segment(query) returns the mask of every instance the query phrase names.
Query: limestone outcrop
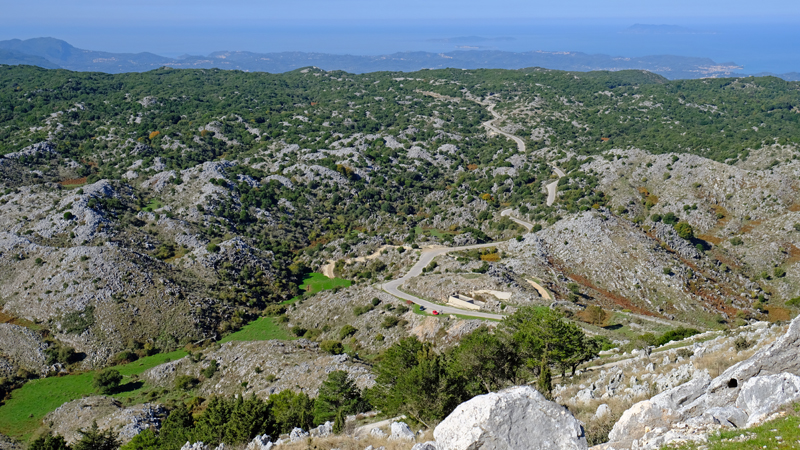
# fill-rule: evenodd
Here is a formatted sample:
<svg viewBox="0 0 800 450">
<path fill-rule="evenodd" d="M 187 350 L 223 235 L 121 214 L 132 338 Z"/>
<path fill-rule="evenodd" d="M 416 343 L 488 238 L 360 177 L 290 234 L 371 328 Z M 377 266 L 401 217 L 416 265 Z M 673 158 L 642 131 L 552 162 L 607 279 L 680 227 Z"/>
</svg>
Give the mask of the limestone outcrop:
<svg viewBox="0 0 800 450">
<path fill-rule="evenodd" d="M 434 429 L 434 437 L 439 450 L 469 450 L 481 448 L 490 448 L 500 450 L 524 450 L 534 448 L 545 450 L 580 450 L 588 447 L 582 426 L 566 408 L 548 400 L 531 386 L 517 386 L 495 393 L 478 396 L 460 405 Z"/>
</svg>

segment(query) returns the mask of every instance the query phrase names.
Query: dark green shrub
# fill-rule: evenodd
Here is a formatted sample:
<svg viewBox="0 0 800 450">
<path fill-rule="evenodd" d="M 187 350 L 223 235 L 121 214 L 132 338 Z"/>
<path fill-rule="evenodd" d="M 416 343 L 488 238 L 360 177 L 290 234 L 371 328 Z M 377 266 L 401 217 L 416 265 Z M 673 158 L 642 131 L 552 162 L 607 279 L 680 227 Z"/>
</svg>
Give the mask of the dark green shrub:
<svg viewBox="0 0 800 450">
<path fill-rule="evenodd" d="M 114 364 L 125 364 L 134 361 L 138 359 L 138 355 L 132 351 L 126 350 L 116 354 L 113 359 Z"/>
<path fill-rule="evenodd" d="M 394 316 L 386 316 L 381 324 L 382 328 L 387 329 L 391 328 L 399 324 L 400 319 L 398 317 Z"/>
<path fill-rule="evenodd" d="M 185 391 L 190 390 L 197 386 L 199 384 L 200 380 L 195 377 L 188 375 L 181 375 L 176 378 L 175 383 L 175 387 L 176 389 Z"/>
<path fill-rule="evenodd" d="M 218 364 L 216 360 L 211 360 L 208 366 L 201 371 L 202 375 L 206 378 L 212 378 L 218 369 Z"/>
<path fill-rule="evenodd" d="M 737 352 L 745 350 L 751 347 L 756 343 L 754 342 L 749 341 L 744 337 L 742 336 L 738 336 L 734 341 L 734 345 Z"/>
<path fill-rule="evenodd" d="M 112 393 L 116 390 L 123 378 L 119 371 L 112 369 L 105 369 L 94 374 L 93 385 L 101 394 L 107 395 Z"/>
<path fill-rule="evenodd" d="M 354 334 L 358 331 L 356 328 L 351 325 L 347 324 L 347 325 L 343 326 L 339 333 L 339 339 L 342 340 Z"/>
<path fill-rule="evenodd" d="M 265 316 L 278 316 L 284 314 L 286 311 L 286 306 L 281 304 L 271 304 L 264 308 L 262 314 Z"/>
<path fill-rule="evenodd" d="M 325 340 L 320 343 L 320 349 L 326 352 L 334 355 L 338 355 L 344 353 L 344 348 L 341 342 L 333 340 Z"/>
</svg>

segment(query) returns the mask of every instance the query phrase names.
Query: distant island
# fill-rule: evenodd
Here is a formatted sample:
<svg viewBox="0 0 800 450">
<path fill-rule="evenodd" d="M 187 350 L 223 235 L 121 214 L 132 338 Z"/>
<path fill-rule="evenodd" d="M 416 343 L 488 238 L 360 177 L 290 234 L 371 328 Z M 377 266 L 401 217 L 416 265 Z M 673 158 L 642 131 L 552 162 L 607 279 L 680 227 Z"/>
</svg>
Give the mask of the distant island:
<svg viewBox="0 0 800 450">
<path fill-rule="evenodd" d="M 465 69 L 491 68 L 502 69 L 518 69 L 532 67 L 571 71 L 602 71 L 643 70 L 655 73 L 670 79 L 691 79 L 715 77 L 747 76 L 742 73 L 744 68 L 732 62 L 718 63 L 709 58 L 662 55 L 627 57 L 564 51 L 555 52 L 545 51 L 513 52 L 481 49 L 471 45 L 461 45 L 459 50 L 444 53 L 408 52 L 369 56 L 300 52 L 259 53 L 240 51 L 220 51 L 204 55 L 186 55 L 176 58 L 166 57 L 151 53 L 114 53 L 79 49 L 62 40 L 49 37 L 24 40 L 14 39 L 0 42 L 0 64 L 15 65 L 32 65 L 48 68 L 60 68 L 76 71 L 90 71 L 110 73 L 143 72 L 166 66 L 174 68 L 215 68 L 253 72 L 281 73 L 312 65 L 327 70 L 339 70 L 355 73 L 386 71 L 408 72 L 426 69 L 456 68 Z M 512 39 L 471 36 L 447 38 L 447 42 L 463 44 Z M 673 30 L 677 28 L 669 25 L 635 25 L 627 30 L 644 30 L 648 29 Z M 777 75 L 789 81 L 800 80 L 797 73 Z"/>
<path fill-rule="evenodd" d="M 659 25 L 649 24 L 635 24 L 622 31 L 622 33 L 629 34 L 716 34 L 715 32 L 709 31 L 697 30 L 676 25 L 667 25 L 663 24 Z"/>
</svg>

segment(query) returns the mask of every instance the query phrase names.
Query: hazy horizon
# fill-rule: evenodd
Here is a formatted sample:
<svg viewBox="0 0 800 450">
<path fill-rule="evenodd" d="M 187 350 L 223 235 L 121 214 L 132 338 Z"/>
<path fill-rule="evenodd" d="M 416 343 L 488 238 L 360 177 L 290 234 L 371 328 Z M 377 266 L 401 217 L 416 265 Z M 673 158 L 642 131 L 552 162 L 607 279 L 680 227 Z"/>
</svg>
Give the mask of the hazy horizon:
<svg viewBox="0 0 800 450">
<path fill-rule="evenodd" d="M 490 8 L 476 1 L 442 1 L 434 3 L 411 0 L 401 4 L 384 2 L 301 0 L 290 4 L 236 0 L 223 4 L 207 1 L 151 1 L 106 3 L 93 0 L 65 4 L 49 0 L 9 4 L 0 20 L 0 39 L 51 37 L 64 40 L 79 48 L 120 53 L 149 52 L 164 56 L 205 55 L 215 51 L 246 51 L 262 53 L 292 51 L 363 55 L 375 55 L 411 51 L 446 52 L 457 50 L 482 49 L 513 51 L 567 51 L 627 57 L 666 55 L 708 57 L 719 63 L 734 62 L 744 67 L 746 73 L 800 71 L 800 32 L 795 25 L 800 17 L 800 3 L 768 0 L 755 4 L 740 0 L 676 1 L 668 5 L 651 5 L 629 0 L 614 0 L 601 5 L 585 0 L 567 0 L 556 5 L 506 0 L 492 3 Z M 677 26 L 695 32 L 630 34 L 624 31 L 636 24 Z M 472 36 L 489 39 L 477 42 L 449 42 L 445 39 Z"/>
</svg>

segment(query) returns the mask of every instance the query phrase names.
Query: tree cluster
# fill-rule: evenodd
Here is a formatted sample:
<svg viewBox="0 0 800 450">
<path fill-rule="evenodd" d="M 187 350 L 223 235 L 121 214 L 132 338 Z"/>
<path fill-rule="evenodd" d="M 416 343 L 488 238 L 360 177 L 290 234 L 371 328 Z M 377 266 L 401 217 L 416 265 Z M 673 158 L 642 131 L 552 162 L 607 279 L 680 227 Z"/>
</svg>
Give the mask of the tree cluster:
<svg viewBox="0 0 800 450">
<path fill-rule="evenodd" d="M 437 351 L 430 343 L 423 343 L 412 337 L 404 339 L 385 351 L 375 366 L 376 385 L 364 394 L 375 407 L 388 414 L 405 414 L 424 424 L 430 424 L 447 416 L 459 404 L 475 396 L 536 379 L 541 392 L 550 396 L 551 386 L 551 371 L 556 370 L 565 375 L 569 371 L 573 373 L 578 365 L 595 357 L 600 349 L 600 341 L 586 336 L 577 326 L 565 320 L 560 312 L 547 308 L 525 307 L 505 319 L 494 332 L 483 326 L 463 338 L 457 346 L 443 352 Z"/>
</svg>

